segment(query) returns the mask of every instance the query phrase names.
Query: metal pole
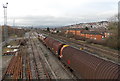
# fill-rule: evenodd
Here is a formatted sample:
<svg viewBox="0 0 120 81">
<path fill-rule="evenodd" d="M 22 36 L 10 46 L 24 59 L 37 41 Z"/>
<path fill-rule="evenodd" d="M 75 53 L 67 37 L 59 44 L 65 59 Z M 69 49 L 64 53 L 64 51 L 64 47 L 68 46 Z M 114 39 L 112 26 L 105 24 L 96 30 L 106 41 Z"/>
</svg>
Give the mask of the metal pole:
<svg viewBox="0 0 120 81">
<path fill-rule="evenodd" d="M 8 3 L 4 4 L 6 5 L 3 4 L 4 12 L 4 40 L 6 41 L 8 37 L 8 33 L 7 20 L 7 7 Z"/>
<path fill-rule="evenodd" d="M 6 31 L 6 25 L 5 21 L 6 23 L 5 18 L 5 6 L 3 6 L 4 10 L 4 26 L 3 31 L 4 29 L 3 39 L 5 42 L 6 38 L 6 34 L 5 29 Z"/>
</svg>

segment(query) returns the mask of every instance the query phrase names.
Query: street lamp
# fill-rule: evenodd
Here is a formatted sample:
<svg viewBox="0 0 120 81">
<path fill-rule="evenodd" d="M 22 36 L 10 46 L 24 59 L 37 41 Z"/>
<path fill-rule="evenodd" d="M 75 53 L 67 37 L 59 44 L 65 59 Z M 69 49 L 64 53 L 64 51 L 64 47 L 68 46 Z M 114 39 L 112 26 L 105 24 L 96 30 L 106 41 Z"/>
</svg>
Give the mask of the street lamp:
<svg viewBox="0 0 120 81">
<path fill-rule="evenodd" d="M 5 42 L 8 37 L 8 33 L 7 22 L 7 8 L 8 2 L 5 4 L 3 4 L 4 12 L 4 38 Z"/>
</svg>

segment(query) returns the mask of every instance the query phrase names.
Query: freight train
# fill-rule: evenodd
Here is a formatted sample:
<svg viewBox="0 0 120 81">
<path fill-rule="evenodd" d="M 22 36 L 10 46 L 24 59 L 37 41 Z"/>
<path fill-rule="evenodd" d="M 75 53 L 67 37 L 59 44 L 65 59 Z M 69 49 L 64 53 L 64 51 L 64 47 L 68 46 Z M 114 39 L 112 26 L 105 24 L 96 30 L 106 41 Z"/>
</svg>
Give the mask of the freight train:
<svg viewBox="0 0 120 81">
<path fill-rule="evenodd" d="M 53 53 L 54 51 L 54 54 L 58 56 L 63 63 L 71 69 L 72 69 L 74 73 L 75 73 L 78 78 L 81 77 L 79 78 L 86 79 L 120 79 L 120 65 L 107 60 L 105 60 L 101 58 L 97 57 L 94 55 L 88 53 L 82 50 L 77 49 L 69 45 L 63 43 L 50 37 L 43 34 L 39 34 L 38 37 L 38 39 L 44 43 Z"/>
</svg>

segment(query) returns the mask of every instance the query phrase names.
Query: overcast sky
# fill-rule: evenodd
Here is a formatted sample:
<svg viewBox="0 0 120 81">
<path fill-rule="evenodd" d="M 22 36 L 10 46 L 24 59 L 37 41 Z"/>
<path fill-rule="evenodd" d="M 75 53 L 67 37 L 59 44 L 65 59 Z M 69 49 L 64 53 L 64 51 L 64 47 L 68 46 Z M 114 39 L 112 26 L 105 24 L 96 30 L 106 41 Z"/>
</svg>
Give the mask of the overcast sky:
<svg viewBox="0 0 120 81">
<path fill-rule="evenodd" d="M 28 26 L 26 25 L 33 26 L 62 26 L 67 25 L 84 22 L 88 22 L 97 21 L 106 20 L 116 14 L 117 14 L 118 10 L 118 1 L 120 0 L 0 0 L 0 24 L 2 25 L 4 24 L 3 5 L 4 4 L 7 2 L 8 2 L 7 14 L 8 18 L 8 24 L 12 26 L 15 19 L 15 25 L 23 25 Z"/>
</svg>

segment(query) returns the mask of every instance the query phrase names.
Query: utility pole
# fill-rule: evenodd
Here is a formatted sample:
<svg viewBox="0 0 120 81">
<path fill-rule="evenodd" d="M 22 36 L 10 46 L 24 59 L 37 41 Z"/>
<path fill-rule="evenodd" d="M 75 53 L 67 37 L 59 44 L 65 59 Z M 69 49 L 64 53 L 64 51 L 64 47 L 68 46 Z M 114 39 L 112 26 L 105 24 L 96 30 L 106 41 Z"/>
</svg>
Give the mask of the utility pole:
<svg viewBox="0 0 120 81">
<path fill-rule="evenodd" d="M 3 33 L 4 37 L 5 42 L 6 41 L 8 37 L 8 33 L 7 20 L 7 7 L 8 3 L 4 4 L 3 3 L 4 13 L 4 35 Z"/>
</svg>

